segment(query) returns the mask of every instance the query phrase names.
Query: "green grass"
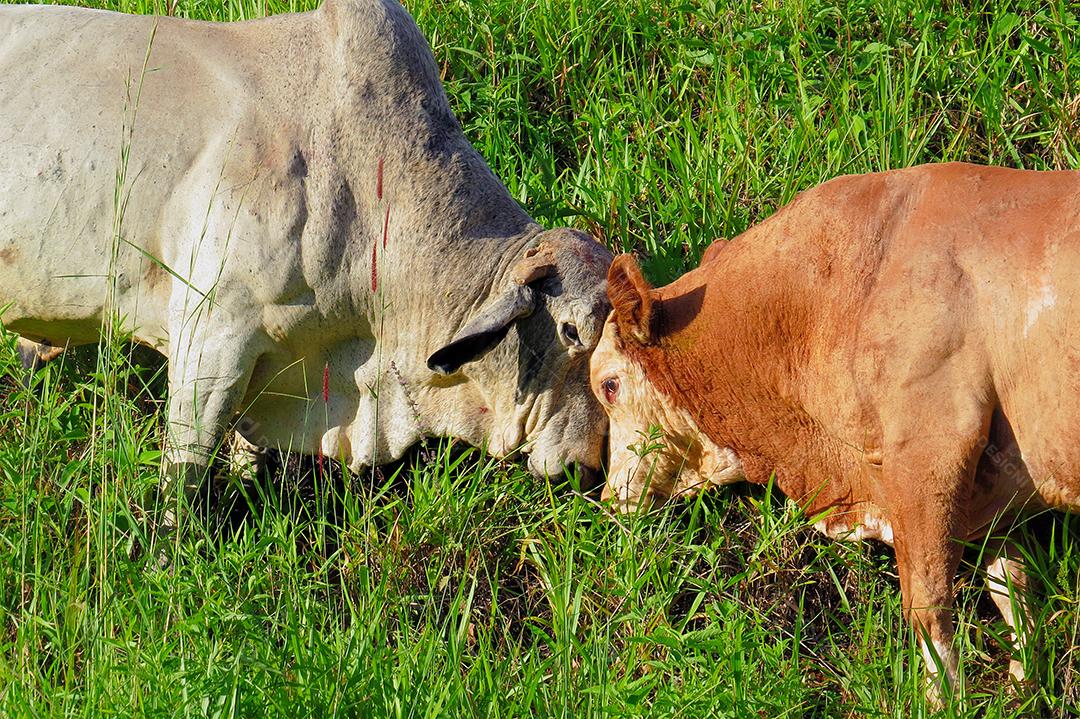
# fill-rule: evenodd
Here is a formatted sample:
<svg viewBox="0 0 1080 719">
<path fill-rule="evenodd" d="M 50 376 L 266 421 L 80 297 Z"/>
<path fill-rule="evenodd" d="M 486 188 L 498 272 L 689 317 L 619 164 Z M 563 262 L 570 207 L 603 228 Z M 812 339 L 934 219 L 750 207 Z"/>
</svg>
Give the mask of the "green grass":
<svg viewBox="0 0 1080 719">
<path fill-rule="evenodd" d="M 270 482 L 223 486 L 212 521 L 187 527 L 180 538 L 183 560 L 162 571 L 145 549 L 144 498 L 158 482 L 163 380 L 154 363 L 118 344 L 47 367 L 28 390 L 20 388 L 12 336 L 0 350 L 0 716 L 228 716 L 907 717 L 928 714 L 922 694 L 923 669 L 903 621 L 892 555 L 878 545 L 848 546 L 823 540 L 779 496 L 761 488 L 736 489 L 643 515 L 615 519 L 571 485 L 548 485 L 528 477 L 521 468 L 432 441 L 400 465 L 362 477 L 317 476 L 310 461 L 286 460 Z M 957 159 L 1036 168 L 1080 166 L 1080 11 L 1068 2 L 809 2 L 675 3 L 652 0 L 491 0 L 481 3 L 407 1 L 429 40 L 466 133 L 523 204 L 546 224 L 571 223 L 643 256 L 651 278 L 662 283 L 694 264 L 709 240 L 733 236 L 806 188 L 838 174 Z M 1001 622 L 970 566 L 962 577 L 957 608 L 969 702 L 947 716 L 1071 716 L 1080 697 L 1080 661 L 1073 652 L 1080 629 L 1080 533 L 1071 517 L 1040 517 L 1027 527 L 1030 567 L 1040 580 L 1038 653 L 1027 666 L 1043 687 L 1025 702 L 1007 693 Z M 179 1 L 177 15 L 232 21 L 309 6 L 272 0 Z M 121 0 L 100 5 L 131 12 L 165 11 L 165 3 Z"/>
</svg>

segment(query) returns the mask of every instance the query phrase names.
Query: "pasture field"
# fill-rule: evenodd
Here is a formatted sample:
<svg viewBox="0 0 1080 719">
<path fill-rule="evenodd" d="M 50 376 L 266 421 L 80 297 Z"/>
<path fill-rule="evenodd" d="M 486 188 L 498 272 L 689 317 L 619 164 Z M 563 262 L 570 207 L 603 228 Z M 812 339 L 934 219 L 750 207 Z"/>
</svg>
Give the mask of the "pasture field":
<svg viewBox="0 0 1080 719">
<path fill-rule="evenodd" d="M 903 620 L 892 552 L 882 546 L 834 544 L 808 529 L 796 508 L 768 488 L 737 488 L 636 516 L 614 518 L 574 481 L 539 482 L 514 465 L 432 439 L 401 464 L 352 478 L 291 456 L 277 462 L 267 482 L 223 478 L 211 519 L 184 528 L 175 564 L 161 570 L 148 550 L 143 498 L 158 480 L 164 384 L 159 362 L 117 341 L 66 356 L 22 387 L 12 335 L 0 338 L 0 717 L 630 717 L 914 717 L 931 715 L 922 695 L 924 668 Z M 518 199 L 544 224 L 572 223 L 642 257 L 651 280 L 665 282 L 693 265 L 711 239 L 735 235 L 805 189 L 832 176 L 947 159 L 1033 168 L 1080 168 L 1080 8 L 1075 3 L 1022 0 L 771 0 L 738 2 L 649 0 L 405 0 L 431 44 L 465 132 Z M 1023 526 L 1030 570 L 1038 577 L 1037 654 L 1024 659 L 1041 688 L 1017 696 L 1008 689 L 1002 623 L 984 589 L 974 546 L 959 577 L 958 621 L 968 701 L 941 714 L 968 717 L 1073 716 L 1080 701 L 1080 523 L 1067 515 L 1042 515 Z M 176 16 L 234 21 L 311 7 L 315 0 L 177 0 Z M 166 12 L 162 0 L 106 0 L 87 4 L 130 12 Z"/>
</svg>

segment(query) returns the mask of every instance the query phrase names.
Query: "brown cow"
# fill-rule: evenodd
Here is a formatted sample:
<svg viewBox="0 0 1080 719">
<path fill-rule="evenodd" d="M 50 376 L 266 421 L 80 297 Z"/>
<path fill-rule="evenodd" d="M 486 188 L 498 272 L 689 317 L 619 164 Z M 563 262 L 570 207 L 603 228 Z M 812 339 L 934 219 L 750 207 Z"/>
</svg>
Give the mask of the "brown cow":
<svg viewBox="0 0 1080 719">
<path fill-rule="evenodd" d="M 895 547 L 905 611 L 918 630 L 929 668 L 955 682 L 958 659 L 953 644 L 953 581 L 965 542 L 983 538 L 1022 508 L 1080 508 L 1080 238 L 1080 172 L 1032 172 L 952 163 L 836 179 L 810 191 L 729 243 L 714 243 L 700 267 L 659 290 L 649 287 L 631 256 L 617 257 L 609 272 L 608 291 L 614 308 L 591 362 L 591 385 L 611 418 L 611 461 L 605 495 L 626 510 L 652 498 L 689 494 L 700 488 L 737 481 L 766 482 L 775 470 L 777 484 L 831 537 L 879 539 Z M 998 541 L 987 554 L 988 585 L 1018 644 L 1023 642 L 1030 617 L 1023 600 L 1027 579 L 1008 543 Z M 1013 659 L 1009 672 L 1022 681 L 1024 667 Z M 662 438 L 640 439 L 658 425 Z"/>
</svg>

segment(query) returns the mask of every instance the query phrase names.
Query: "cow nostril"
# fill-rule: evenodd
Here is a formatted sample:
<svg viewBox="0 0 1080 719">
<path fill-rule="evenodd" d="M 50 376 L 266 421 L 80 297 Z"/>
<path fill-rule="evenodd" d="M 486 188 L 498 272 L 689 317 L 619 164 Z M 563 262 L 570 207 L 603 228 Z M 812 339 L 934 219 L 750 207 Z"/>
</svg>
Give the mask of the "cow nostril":
<svg viewBox="0 0 1080 719">
<path fill-rule="evenodd" d="M 598 469 L 587 466 L 579 463 L 576 467 L 578 480 L 580 487 L 580 491 L 587 494 L 593 493 L 603 480 L 602 472 Z"/>
</svg>

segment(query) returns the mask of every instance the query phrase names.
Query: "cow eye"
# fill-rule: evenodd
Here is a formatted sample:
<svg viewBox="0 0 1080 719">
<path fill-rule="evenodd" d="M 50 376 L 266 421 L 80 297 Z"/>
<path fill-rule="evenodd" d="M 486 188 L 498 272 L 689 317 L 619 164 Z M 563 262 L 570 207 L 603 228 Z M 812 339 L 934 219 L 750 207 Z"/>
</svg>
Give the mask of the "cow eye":
<svg viewBox="0 0 1080 719">
<path fill-rule="evenodd" d="M 604 397 L 609 404 L 613 404 L 617 396 L 620 385 L 618 377 L 611 377 L 601 382 L 601 387 Z"/>
<path fill-rule="evenodd" d="M 562 323 L 560 327 L 560 331 L 565 341 L 568 346 L 581 346 L 582 344 L 576 326 L 570 323 Z"/>
</svg>

